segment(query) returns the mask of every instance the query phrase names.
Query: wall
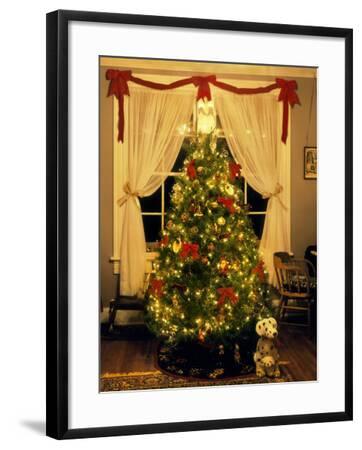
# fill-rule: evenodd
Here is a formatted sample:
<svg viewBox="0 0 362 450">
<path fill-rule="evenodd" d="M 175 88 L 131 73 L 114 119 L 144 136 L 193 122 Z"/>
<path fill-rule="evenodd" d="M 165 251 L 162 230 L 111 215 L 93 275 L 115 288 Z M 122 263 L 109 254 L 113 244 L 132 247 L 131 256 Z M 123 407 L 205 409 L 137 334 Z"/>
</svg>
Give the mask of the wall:
<svg viewBox="0 0 362 450">
<path fill-rule="evenodd" d="M 316 180 L 304 180 L 304 145 L 316 146 L 316 91 L 314 94 L 314 99 L 311 112 L 311 102 L 314 80 L 312 79 L 297 79 L 298 87 L 298 95 L 300 99 L 301 105 L 297 105 L 292 109 L 291 132 L 291 149 L 292 153 L 291 158 L 291 248 L 295 255 L 303 258 L 306 247 L 316 243 L 317 235 L 317 184 Z M 309 136 L 308 143 L 306 140 L 308 126 L 309 128 Z"/>
<path fill-rule="evenodd" d="M 104 306 L 108 304 L 110 299 L 114 298 L 118 292 L 118 276 L 113 274 L 113 265 L 110 261 L 113 251 L 113 152 L 113 101 L 111 97 L 107 97 L 108 83 L 105 77 L 106 68 L 101 68 L 100 71 L 100 166 L 100 256 L 101 287 L 100 285 L 102 303 Z"/>
</svg>

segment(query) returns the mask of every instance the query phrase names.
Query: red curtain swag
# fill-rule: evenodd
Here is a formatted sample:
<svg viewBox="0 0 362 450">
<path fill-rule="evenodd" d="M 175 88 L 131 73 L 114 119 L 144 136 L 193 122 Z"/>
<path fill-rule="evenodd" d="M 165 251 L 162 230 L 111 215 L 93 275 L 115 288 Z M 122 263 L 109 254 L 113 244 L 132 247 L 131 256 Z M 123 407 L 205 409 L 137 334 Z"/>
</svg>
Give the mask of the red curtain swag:
<svg viewBox="0 0 362 450">
<path fill-rule="evenodd" d="M 166 90 L 178 88 L 189 84 L 193 84 L 198 88 L 197 93 L 196 100 L 202 99 L 211 100 L 211 95 L 210 84 L 222 89 L 236 94 L 243 95 L 260 94 L 269 92 L 276 89 L 280 89 L 278 100 L 283 102 L 282 137 L 282 142 L 286 142 L 288 131 L 288 124 L 289 104 L 292 108 L 296 104 L 300 104 L 298 96 L 296 92 L 297 88 L 297 84 L 295 80 L 288 80 L 276 78 L 275 83 L 263 87 L 253 88 L 239 88 L 229 84 L 217 80 L 215 75 L 203 76 L 194 76 L 176 81 L 168 84 L 157 83 L 139 78 L 133 76 L 131 70 L 124 71 L 109 69 L 106 73 L 106 78 L 109 82 L 108 96 L 114 95 L 118 100 L 119 106 L 118 129 L 118 140 L 123 142 L 124 136 L 124 95 L 130 95 L 128 85 L 130 81 L 136 84 L 158 90 Z"/>
</svg>

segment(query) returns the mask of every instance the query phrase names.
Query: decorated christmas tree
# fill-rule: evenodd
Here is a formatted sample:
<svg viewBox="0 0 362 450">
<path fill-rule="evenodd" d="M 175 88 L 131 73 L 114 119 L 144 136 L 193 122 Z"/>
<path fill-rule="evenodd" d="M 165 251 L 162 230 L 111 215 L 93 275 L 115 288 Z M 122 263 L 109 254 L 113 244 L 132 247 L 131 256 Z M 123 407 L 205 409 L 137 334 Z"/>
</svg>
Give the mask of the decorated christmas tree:
<svg viewBox="0 0 362 450">
<path fill-rule="evenodd" d="M 214 134 L 194 138 L 186 147 L 187 153 L 182 173 L 177 179 L 171 195 L 171 206 L 166 218 L 166 226 L 159 243 L 159 257 L 155 264 L 155 272 L 148 291 L 147 320 L 150 329 L 159 337 L 173 344 L 188 341 L 221 345 L 232 343 L 245 333 L 255 333 L 255 322 L 268 314 L 267 302 L 269 293 L 264 265 L 258 253 L 257 240 L 247 213 L 247 207 L 243 203 L 242 181 L 240 175 L 240 167 L 230 156 L 222 141 Z"/>
</svg>

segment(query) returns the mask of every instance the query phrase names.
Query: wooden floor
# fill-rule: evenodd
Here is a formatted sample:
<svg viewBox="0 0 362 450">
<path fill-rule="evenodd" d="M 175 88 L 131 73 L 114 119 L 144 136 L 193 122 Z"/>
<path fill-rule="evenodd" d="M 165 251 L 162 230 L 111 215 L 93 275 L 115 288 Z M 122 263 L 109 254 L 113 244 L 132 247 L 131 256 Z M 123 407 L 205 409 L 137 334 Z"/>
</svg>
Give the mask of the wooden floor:
<svg viewBox="0 0 362 450">
<path fill-rule="evenodd" d="M 108 374 L 115 374 L 137 372 L 145 372 L 155 370 L 156 366 L 154 361 L 156 351 L 157 341 L 153 339 L 146 339 L 142 340 L 102 340 L 101 345 L 101 375 Z M 316 380 L 316 346 L 314 340 L 306 336 L 306 329 L 295 327 L 286 327 L 281 330 L 279 334 L 277 343 L 279 350 L 281 362 L 294 381 L 305 381 Z"/>
</svg>

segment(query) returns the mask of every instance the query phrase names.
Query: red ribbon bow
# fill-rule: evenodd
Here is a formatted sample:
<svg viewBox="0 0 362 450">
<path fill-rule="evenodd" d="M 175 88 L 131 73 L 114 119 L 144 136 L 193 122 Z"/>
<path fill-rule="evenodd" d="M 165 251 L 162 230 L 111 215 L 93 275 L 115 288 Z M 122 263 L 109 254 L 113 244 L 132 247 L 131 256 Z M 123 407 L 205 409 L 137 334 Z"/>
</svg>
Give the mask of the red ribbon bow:
<svg viewBox="0 0 362 450">
<path fill-rule="evenodd" d="M 108 92 L 108 96 L 114 95 L 118 100 L 119 107 L 118 120 L 118 140 L 123 142 L 124 136 L 124 95 L 130 95 L 128 86 L 128 82 L 131 78 L 131 71 L 121 71 L 112 69 L 108 69 L 106 73 L 106 79 L 110 81 Z"/>
<path fill-rule="evenodd" d="M 233 162 L 229 162 L 230 181 L 234 182 L 236 178 L 240 176 L 241 167 L 240 164 L 238 164 Z"/>
<path fill-rule="evenodd" d="M 288 131 L 288 126 L 289 104 L 292 108 L 296 104 L 300 104 L 299 98 L 296 92 L 297 84 L 295 80 L 290 80 L 290 81 L 278 78 L 276 78 L 276 84 L 280 89 L 280 93 L 277 101 L 283 101 L 283 119 L 282 138 L 282 142 L 286 142 Z"/>
<path fill-rule="evenodd" d="M 252 269 L 252 273 L 257 275 L 260 281 L 264 281 L 265 279 L 264 267 L 264 263 L 263 261 L 259 261 L 259 263 Z"/>
<path fill-rule="evenodd" d="M 152 294 L 157 296 L 160 297 L 163 295 L 163 291 L 164 281 L 158 279 L 155 279 L 151 280 L 151 292 Z"/>
<path fill-rule="evenodd" d="M 196 76 L 192 77 L 192 81 L 195 86 L 198 86 L 198 90 L 196 100 L 205 99 L 209 101 L 211 100 L 211 93 L 209 83 L 215 83 L 216 81 L 216 76 L 214 75 L 210 75 L 208 76 Z"/>
<path fill-rule="evenodd" d="M 218 203 L 223 204 L 228 210 L 232 215 L 235 212 L 234 201 L 232 198 L 222 197 L 218 197 L 217 199 Z"/>
<path fill-rule="evenodd" d="M 180 256 L 183 258 L 187 258 L 185 257 L 191 256 L 193 260 L 195 260 L 199 258 L 198 249 L 199 251 L 199 246 L 198 244 L 188 243 L 183 243 L 182 245 L 182 249 L 180 253 Z"/>
<path fill-rule="evenodd" d="M 222 306 L 225 302 L 226 299 L 228 299 L 234 304 L 236 304 L 238 302 L 238 298 L 235 293 L 233 288 L 231 287 L 227 287 L 229 288 L 218 288 L 217 291 L 219 295 L 218 304 L 220 306 Z"/>
<path fill-rule="evenodd" d="M 187 174 L 191 181 L 195 179 L 197 175 L 195 165 L 195 160 L 192 160 L 187 166 Z"/>
</svg>

